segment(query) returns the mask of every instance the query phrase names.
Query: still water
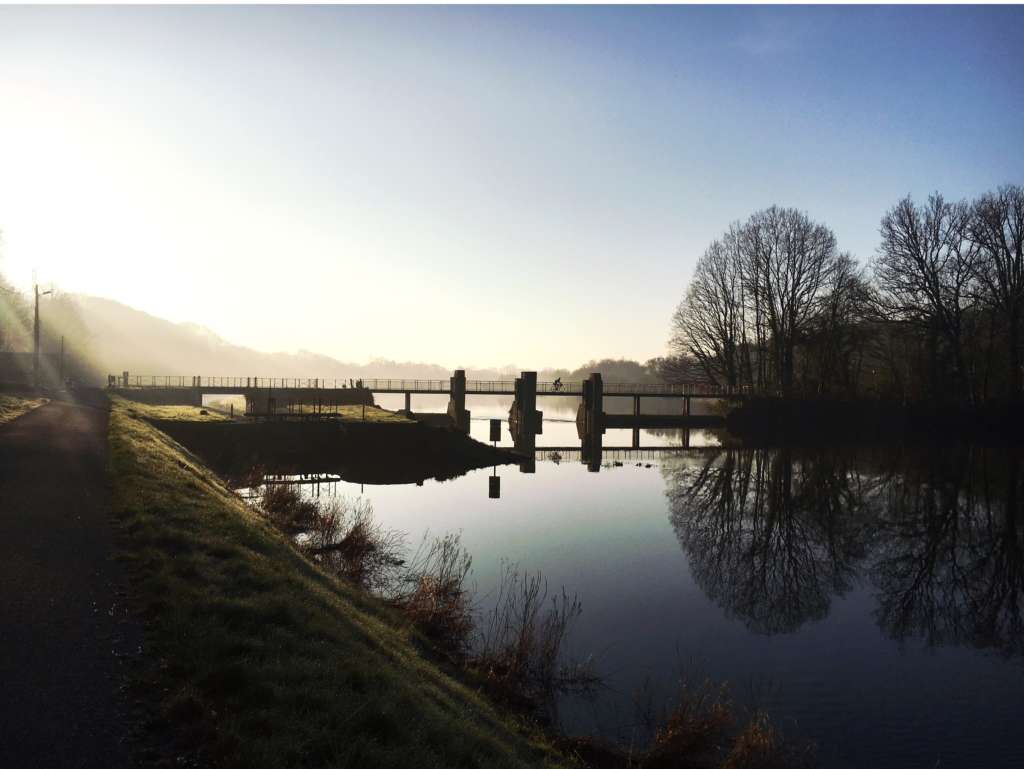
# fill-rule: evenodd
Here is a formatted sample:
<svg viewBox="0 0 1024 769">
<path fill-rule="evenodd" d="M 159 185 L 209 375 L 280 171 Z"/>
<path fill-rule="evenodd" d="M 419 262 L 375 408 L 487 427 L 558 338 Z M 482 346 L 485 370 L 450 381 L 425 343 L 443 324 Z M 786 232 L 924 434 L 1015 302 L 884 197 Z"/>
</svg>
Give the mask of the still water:
<svg viewBox="0 0 1024 769">
<path fill-rule="evenodd" d="M 428 533 L 459 532 L 474 561 L 472 578 L 482 610 L 490 607 L 503 559 L 544 574 L 552 589 L 578 593 L 584 607 L 567 644 L 577 659 L 592 655 L 608 686 L 593 700 L 566 697 L 558 706 L 564 729 L 637 744 L 649 736 L 638 718 L 638 702 L 666 701 L 681 679 L 729 681 L 735 701 L 765 708 L 783 731 L 816 742 L 821 765 L 831 768 L 1024 767 L 1024 471 L 1020 453 L 963 446 L 919 448 L 725 449 L 710 435 L 696 435 L 685 452 L 651 452 L 638 459 L 605 451 L 604 465 L 595 474 L 569 454 L 557 462 L 539 457 L 532 474 L 511 466 L 475 471 L 454 480 L 403 486 L 364 486 L 339 482 L 318 492 L 368 497 L 381 524 L 404 531 L 413 546 Z M 572 412 L 547 413 L 539 446 L 578 446 Z M 489 423 L 482 416 L 505 416 L 508 407 L 475 408 L 472 435 L 486 442 Z M 682 445 L 678 431 L 642 432 L 642 446 Z M 630 446 L 631 432 L 609 430 L 604 446 Z M 488 498 L 488 475 L 500 475 L 500 499 Z"/>
</svg>

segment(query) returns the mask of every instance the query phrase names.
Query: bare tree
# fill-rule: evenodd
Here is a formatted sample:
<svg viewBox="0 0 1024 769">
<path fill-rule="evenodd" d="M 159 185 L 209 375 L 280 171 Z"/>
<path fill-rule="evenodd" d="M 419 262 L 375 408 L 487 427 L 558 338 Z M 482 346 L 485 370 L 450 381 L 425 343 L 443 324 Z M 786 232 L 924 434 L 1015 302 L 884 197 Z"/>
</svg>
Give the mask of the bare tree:
<svg viewBox="0 0 1024 769">
<path fill-rule="evenodd" d="M 887 211 L 881 221 L 881 241 L 870 277 L 850 255 L 838 253 L 832 230 L 796 210 L 773 207 L 754 213 L 743 225 L 734 225 L 706 250 L 674 318 L 671 362 L 695 361 L 714 382 L 731 387 L 748 385 L 760 391 L 858 394 L 866 385 L 875 393 L 909 399 L 949 398 L 976 404 L 1008 391 L 1016 403 L 1024 399 L 1024 188 L 1010 184 L 971 203 L 946 201 L 938 192 L 919 205 L 908 196 Z"/>
<path fill-rule="evenodd" d="M 974 278 L 977 248 L 967 235 L 972 213 L 966 202 L 949 203 L 938 193 L 931 195 L 926 204 L 918 208 L 908 195 L 884 215 L 881 224 L 881 243 L 874 270 L 881 293 L 881 305 L 890 319 L 911 322 L 930 332 L 930 339 L 944 341 L 948 347 L 955 381 L 961 394 L 968 393 L 968 379 L 964 355 L 965 317 L 972 304 L 971 284 Z M 930 356 L 932 369 L 937 367 L 938 351 L 934 348 Z M 939 377 L 934 370 L 931 377 L 934 383 Z"/>
<path fill-rule="evenodd" d="M 842 253 L 836 260 L 835 268 L 830 271 L 830 280 L 815 318 L 815 328 L 807 350 L 807 364 L 813 371 L 820 390 L 824 392 L 837 388 L 849 395 L 855 394 L 861 375 L 861 370 L 867 351 L 869 324 L 872 316 L 874 298 L 871 286 L 862 267 L 847 253 Z"/>
<path fill-rule="evenodd" d="M 1013 400 L 1020 400 L 1022 392 L 1021 326 L 1024 315 L 1024 187 L 1009 185 L 1000 188 L 996 193 L 988 193 L 973 203 L 969 225 L 969 235 L 979 252 L 975 271 L 981 290 L 981 298 L 1006 324 L 1006 340 L 1010 395 Z"/>
<path fill-rule="evenodd" d="M 760 343 L 764 336 L 763 325 L 770 339 L 776 381 L 786 393 L 793 390 L 796 346 L 801 336 L 809 331 L 838 264 L 835 236 L 826 226 L 812 222 L 807 215 L 794 209 L 785 209 L 774 206 L 752 216 L 742 228 L 742 247 L 746 291 L 752 300 L 755 311 L 756 334 Z"/>
<path fill-rule="evenodd" d="M 733 387 L 742 384 L 762 389 L 772 384 L 789 393 L 793 388 L 797 345 L 814 331 L 817 316 L 834 286 L 836 273 L 845 266 L 836 250 L 835 236 L 827 227 L 815 223 L 798 210 L 773 207 L 755 214 L 742 226 L 734 225 L 708 248 L 699 261 L 685 298 L 674 315 L 672 345 L 677 356 L 685 354 L 698 360 L 711 380 Z"/>
<path fill-rule="evenodd" d="M 678 307 L 673 318 L 673 334 L 670 344 L 676 356 L 691 356 L 699 362 L 709 379 L 716 383 L 735 388 L 739 381 L 738 351 L 743 339 L 744 332 L 741 309 L 742 295 L 742 277 L 740 267 L 734 252 L 720 239 L 711 244 L 699 261 L 683 302 Z"/>
</svg>

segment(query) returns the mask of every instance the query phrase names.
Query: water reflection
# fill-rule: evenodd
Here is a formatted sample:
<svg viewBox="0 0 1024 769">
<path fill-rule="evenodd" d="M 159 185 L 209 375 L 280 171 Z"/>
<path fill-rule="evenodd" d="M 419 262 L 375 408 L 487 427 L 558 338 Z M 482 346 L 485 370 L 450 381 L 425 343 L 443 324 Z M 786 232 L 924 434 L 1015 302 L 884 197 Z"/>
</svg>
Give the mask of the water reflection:
<svg viewBox="0 0 1024 769">
<path fill-rule="evenodd" d="M 992 649 L 1008 655 L 1024 655 L 1024 518 L 1021 513 L 1022 488 L 1021 458 L 1018 452 L 966 448 L 929 455 L 929 461 L 908 462 L 885 483 L 880 508 L 878 544 L 871 568 L 871 578 L 878 591 L 876 619 L 886 634 L 895 639 L 920 638 L 930 645 L 956 644 Z"/>
<path fill-rule="evenodd" d="M 860 475 L 833 455 L 795 461 L 789 449 L 777 450 L 725 450 L 710 454 L 696 472 L 682 466 L 669 471 L 667 479 L 671 521 L 690 561 L 694 577 L 706 594 L 732 615 L 741 618 L 750 629 L 764 633 L 792 632 L 807 621 L 826 617 L 832 596 L 848 592 L 855 576 L 855 565 L 864 557 L 867 526 Z"/>
<path fill-rule="evenodd" d="M 970 448 L 910 452 L 825 449 L 802 451 L 783 449 L 725 449 L 709 452 L 698 465 L 678 464 L 664 468 L 670 520 L 689 561 L 693 577 L 707 596 L 753 631 L 768 634 L 794 632 L 806 623 L 826 618 L 833 600 L 866 579 L 874 591 L 876 621 L 886 635 L 900 641 L 915 638 L 930 646 L 952 644 L 992 649 L 1008 655 L 1024 655 L 1024 524 L 1020 453 Z"/>
<path fill-rule="evenodd" d="M 629 430 L 606 433 L 601 473 L 587 473 L 573 422 L 546 423 L 533 475 L 499 466 L 500 498 L 489 498 L 493 466 L 444 482 L 360 486 L 343 480 L 322 489 L 369 500 L 382 525 L 405 533 L 413 545 L 427 533 L 460 532 L 475 561 L 473 579 L 482 610 L 491 609 L 503 559 L 511 559 L 580 595 L 585 608 L 569 642 L 574 656 L 593 655 L 609 686 L 597 702 L 561 701 L 559 714 L 572 734 L 610 735 L 635 745 L 635 695 L 650 679 L 669 697 L 681 665 L 734 685 L 738 702 L 766 707 L 780 726 L 818 743 L 824 767 L 872 766 L 891 769 L 912 765 L 1018 767 L 1023 746 L 1019 732 L 1020 695 L 1024 672 L 1024 545 L 1021 452 L 973 448 L 792 448 L 680 447 L 679 433 L 644 431 L 641 454 L 617 452 L 630 444 Z M 755 682 L 770 682 L 771 694 L 746 693 Z M 486 441 L 488 424 L 473 425 Z"/>
</svg>

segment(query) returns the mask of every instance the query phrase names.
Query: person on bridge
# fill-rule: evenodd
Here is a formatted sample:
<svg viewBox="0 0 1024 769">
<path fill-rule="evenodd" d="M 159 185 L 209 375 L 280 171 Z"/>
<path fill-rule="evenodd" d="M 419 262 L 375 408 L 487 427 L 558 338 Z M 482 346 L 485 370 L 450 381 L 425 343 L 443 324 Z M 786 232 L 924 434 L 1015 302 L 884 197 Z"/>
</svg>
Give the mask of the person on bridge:
<svg viewBox="0 0 1024 769">
<path fill-rule="evenodd" d="M 560 377 L 553 382 L 553 391 L 560 391 L 562 388 L 562 382 Z"/>
</svg>

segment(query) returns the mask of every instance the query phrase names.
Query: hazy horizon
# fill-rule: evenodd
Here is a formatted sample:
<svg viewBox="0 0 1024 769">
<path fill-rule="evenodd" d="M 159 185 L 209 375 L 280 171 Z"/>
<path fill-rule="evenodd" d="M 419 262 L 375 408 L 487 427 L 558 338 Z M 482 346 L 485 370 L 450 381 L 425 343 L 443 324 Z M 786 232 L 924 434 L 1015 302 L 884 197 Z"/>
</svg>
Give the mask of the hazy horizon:
<svg viewBox="0 0 1024 769">
<path fill-rule="evenodd" d="M 267 352 L 309 350 L 349 362 L 380 358 L 493 368 L 514 364 L 537 369 L 602 358 L 647 359 L 664 354 L 671 316 L 700 254 L 729 224 L 773 203 L 798 208 L 834 229 L 840 246 L 864 262 L 874 254 L 881 214 L 905 194 L 971 197 L 1024 176 L 1024 56 L 1018 44 L 1024 16 L 1020 7 L 667 7 L 661 8 L 135 7 L 0 7 L 0 103 L 13 106 L 0 122 L 0 269 L 25 290 L 35 268 L 41 283 L 116 300 L 162 318 L 207 327 L 229 342 Z"/>
<path fill-rule="evenodd" d="M 427 359 L 395 359 L 382 354 L 363 360 L 354 360 L 331 355 L 322 351 L 302 348 L 291 350 L 261 350 L 226 339 L 214 329 L 187 321 L 172 321 L 110 298 L 79 294 L 72 296 L 83 312 L 82 319 L 95 337 L 90 342 L 109 348 L 122 344 L 126 341 L 117 328 L 125 329 L 125 324 L 115 322 L 126 318 L 104 317 L 97 313 L 96 300 L 103 303 L 112 302 L 117 307 L 127 308 L 128 314 L 141 313 L 159 324 L 170 323 L 188 333 L 214 338 L 230 347 L 278 358 L 285 356 L 331 358 L 334 363 L 360 367 L 346 372 L 352 375 L 403 378 L 418 378 L 419 372 L 395 371 L 391 369 L 415 369 L 442 368 L 449 371 L 460 369 L 500 373 L 517 373 L 531 368 L 513 361 L 500 365 L 477 365 L 472 362 L 463 362 L 450 365 Z M 615 360 L 643 365 L 647 360 L 603 356 L 584 360 L 567 360 L 553 366 L 539 367 L 537 371 L 552 370 L 574 371 L 586 367 L 590 364 Z M 128 328 L 133 347 L 160 345 L 160 340 L 154 337 L 152 329 L 140 328 L 136 325 Z M 180 375 L 192 369 L 188 366 L 175 365 L 150 367 L 141 372 L 129 365 L 130 373 L 145 375 Z M 285 376 L 312 376 L 329 373 L 321 370 L 300 370 L 293 367 L 287 371 L 258 369 L 262 374 Z M 235 365 L 206 372 L 207 364 L 201 361 L 204 376 L 243 375 L 249 369 Z M 109 350 L 99 357 L 109 360 L 112 369 L 106 373 L 120 373 L 127 364 Z M 186 358 L 196 355 L 193 349 L 186 352 Z M 113 365 L 116 358 L 119 365 Z"/>
</svg>

